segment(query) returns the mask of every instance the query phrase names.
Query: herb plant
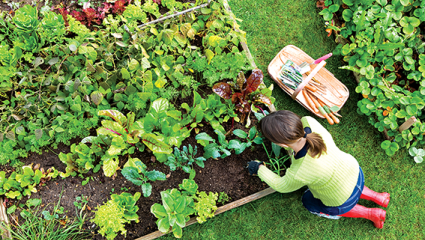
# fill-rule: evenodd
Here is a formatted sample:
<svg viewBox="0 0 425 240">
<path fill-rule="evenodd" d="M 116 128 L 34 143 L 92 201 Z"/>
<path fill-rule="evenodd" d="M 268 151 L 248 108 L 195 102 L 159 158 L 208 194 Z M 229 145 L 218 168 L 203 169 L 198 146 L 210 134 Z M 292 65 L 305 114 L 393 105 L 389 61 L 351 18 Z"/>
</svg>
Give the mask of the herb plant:
<svg viewBox="0 0 425 240">
<path fill-rule="evenodd" d="M 123 176 L 137 186 L 141 186 L 144 197 L 150 197 L 152 190 L 152 185 L 147 181 L 166 180 L 166 175 L 163 173 L 155 170 L 147 171 L 147 166 L 137 158 L 129 158 L 122 171 L 121 172 Z"/>
<path fill-rule="evenodd" d="M 322 10 L 325 20 L 331 20 L 337 23 L 333 28 L 341 41 L 335 52 L 341 54 L 348 65 L 341 68 L 350 70 L 359 75 L 359 84 L 356 88 L 356 92 L 363 94 L 363 99 L 358 102 L 358 113 L 367 115 L 370 123 L 381 132 L 386 132 L 391 141 L 380 144 L 388 156 L 392 156 L 402 147 L 409 148 L 424 144 L 425 140 L 422 134 L 425 130 L 422 123 L 418 121 L 409 129 L 402 131 L 398 131 L 399 126 L 408 119 L 413 116 L 419 119 L 422 115 L 421 111 L 425 105 L 423 94 L 424 78 L 423 57 L 425 50 L 425 45 L 419 36 L 423 36 L 423 28 L 421 24 L 423 20 L 422 13 L 425 6 L 422 1 L 406 1 L 402 0 L 386 1 L 353 1 L 343 0 L 342 2 L 328 1 L 328 7 Z"/>
</svg>

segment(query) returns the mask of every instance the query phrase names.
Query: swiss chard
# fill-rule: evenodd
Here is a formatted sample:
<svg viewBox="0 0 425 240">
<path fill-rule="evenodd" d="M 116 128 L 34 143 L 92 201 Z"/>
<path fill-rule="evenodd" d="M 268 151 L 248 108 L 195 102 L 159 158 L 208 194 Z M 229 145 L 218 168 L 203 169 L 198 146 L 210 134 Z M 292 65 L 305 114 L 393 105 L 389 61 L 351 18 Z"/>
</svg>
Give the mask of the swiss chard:
<svg viewBox="0 0 425 240">
<path fill-rule="evenodd" d="M 231 99 L 235 106 L 237 111 L 242 114 L 241 120 L 243 123 L 247 114 L 251 112 L 251 104 L 257 102 L 262 103 L 268 105 L 272 105 L 271 95 L 271 91 L 266 91 L 270 89 L 265 88 L 264 90 L 257 90 L 261 83 L 263 85 L 263 75 L 261 69 L 254 69 L 247 80 L 243 72 L 239 73 L 236 83 L 231 84 L 223 82 L 218 83 L 213 86 L 213 91 L 221 97 L 225 99 Z"/>
</svg>

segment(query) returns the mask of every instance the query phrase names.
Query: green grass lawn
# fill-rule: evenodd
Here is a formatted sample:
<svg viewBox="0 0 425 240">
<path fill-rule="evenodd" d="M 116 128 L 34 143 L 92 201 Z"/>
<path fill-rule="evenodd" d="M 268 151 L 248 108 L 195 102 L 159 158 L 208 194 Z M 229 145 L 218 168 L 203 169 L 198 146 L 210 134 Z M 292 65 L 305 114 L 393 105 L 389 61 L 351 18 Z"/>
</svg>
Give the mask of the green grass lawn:
<svg viewBox="0 0 425 240">
<path fill-rule="evenodd" d="M 318 119 L 330 132 L 340 149 L 356 157 L 365 174 L 366 186 L 377 191 L 388 191 L 391 195 L 391 201 L 387 209 L 387 219 L 382 230 L 376 229 L 370 220 L 344 218 L 337 220 L 329 220 L 312 215 L 302 206 L 301 197 L 304 189 L 288 194 L 275 193 L 269 196 L 217 216 L 202 224 L 195 224 L 184 229 L 183 239 L 327 239 L 425 239 L 425 203 L 424 164 L 416 164 L 406 151 L 399 151 L 394 157 L 389 157 L 381 150 L 380 145 L 383 140 L 382 134 L 370 125 L 366 116 L 362 116 L 357 113 L 357 102 L 361 96 L 355 92 L 356 83 L 350 71 L 337 69 L 344 64 L 338 55 L 327 60 L 326 68 L 348 87 L 351 94 L 349 99 L 340 112 L 343 117 L 340 124 L 331 126 L 324 120 Z M 324 28 L 324 22 L 315 6 L 315 0 L 292 1 L 288 0 L 229 0 L 229 4 L 237 18 L 242 19 L 241 27 L 247 34 L 248 45 L 257 65 L 265 74 L 266 85 L 272 84 L 272 80 L 267 74 L 267 65 L 282 48 L 291 44 L 300 48 L 312 57 L 317 58 L 332 51 L 336 45 L 332 37 L 328 38 Z M 302 116 L 312 115 L 275 85 L 274 95 L 276 108 L 290 110 Z M 369 207 L 378 207 L 373 203 L 361 199 L 359 203 Z M 173 239 L 172 234 L 161 239 Z"/>
</svg>

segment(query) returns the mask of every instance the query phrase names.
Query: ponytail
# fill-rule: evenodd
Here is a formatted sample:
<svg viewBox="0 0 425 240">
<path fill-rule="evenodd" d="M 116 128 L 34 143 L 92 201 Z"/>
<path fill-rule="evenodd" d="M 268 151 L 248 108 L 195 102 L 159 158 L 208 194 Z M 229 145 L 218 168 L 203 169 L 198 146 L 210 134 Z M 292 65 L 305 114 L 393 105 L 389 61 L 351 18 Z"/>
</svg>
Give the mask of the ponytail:
<svg viewBox="0 0 425 240">
<path fill-rule="evenodd" d="M 301 138 L 305 137 L 309 145 L 308 154 L 312 157 L 320 157 L 322 153 L 326 153 L 327 149 L 325 144 L 322 138 L 319 134 L 315 133 L 310 133 L 305 136 L 304 129 L 302 122 L 300 117 L 294 113 L 290 111 L 284 110 L 279 111 L 275 111 L 261 119 L 259 123 L 259 128 L 263 135 L 272 142 L 279 144 L 289 144 L 297 142 Z"/>
<path fill-rule="evenodd" d="M 314 158 L 315 157 L 317 156 L 320 157 L 322 153 L 326 153 L 327 149 L 325 144 L 322 138 L 319 134 L 315 133 L 311 133 L 306 135 L 306 139 L 309 145 L 309 155 Z"/>
</svg>

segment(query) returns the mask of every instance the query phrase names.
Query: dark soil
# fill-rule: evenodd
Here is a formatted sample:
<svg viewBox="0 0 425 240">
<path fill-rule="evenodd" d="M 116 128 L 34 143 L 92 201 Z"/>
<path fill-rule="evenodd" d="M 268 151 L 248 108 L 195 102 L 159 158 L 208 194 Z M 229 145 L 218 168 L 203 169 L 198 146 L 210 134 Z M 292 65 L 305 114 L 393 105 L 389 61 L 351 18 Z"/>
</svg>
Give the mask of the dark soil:
<svg viewBox="0 0 425 240">
<path fill-rule="evenodd" d="M 77 196 L 89 196 L 89 200 L 86 219 L 91 219 L 94 215 L 95 207 L 101 205 L 110 199 L 110 194 L 119 194 L 125 191 L 130 193 L 141 192 L 141 188 L 126 180 L 118 170 L 115 177 L 105 177 L 102 170 L 95 174 L 90 172 L 83 177 L 93 177 L 94 181 L 82 186 L 83 179 L 79 177 L 69 177 L 65 179 L 57 178 L 38 188 L 38 192 L 31 195 L 31 198 L 41 198 L 45 205 L 50 204 L 46 209 L 52 211 L 54 203 L 59 202 L 59 196 L 62 196 L 60 204 L 64 207 L 65 213 L 69 218 L 75 217 L 75 209 L 74 202 Z M 232 201 L 240 199 L 264 189 L 268 186 L 258 178 L 250 176 L 246 168 L 247 162 L 254 159 L 267 160 L 267 155 L 262 145 L 255 145 L 238 156 L 234 154 L 224 159 L 210 159 L 205 162 L 205 169 L 195 166 L 196 174 L 195 180 L 199 187 L 199 191 L 214 192 L 224 192 L 230 196 Z M 126 225 L 128 239 L 133 239 L 148 234 L 157 230 L 155 217 L 150 211 L 150 207 L 155 203 L 161 203 L 160 191 L 178 187 L 182 180 L 190 176 L 181 170 L 170 172 L 169 167 L 155 160 L 152 153 L 145 150 L 144 152 L 137 152 L 130 157 L 138 158 L 147 165 L 149 171 L 155 169 L 168 175 L 168 179 L 164 181 L 158 181 L 151 183 L 153 187 L 151 196 L 147 198 L 141 197 L 137 203 L 139 209 L 138 213 L 140 222 Z M 47 151 L 40 155 L 32 153 L 26 158 L 21 160 L 25 165 L 34 164 L 40 164 L 40 167 L 45 169 L 54 167 L 60 171 L 65 172 L 65 165 L 61 162 L 56 154 L 70 152 L 70 147 L 60 144 L 57 149 Z M 203 147 L 196 143 L 194 129 L 191 136 L 184 141 L 182 146 L 190 144 L 198 147 L 197 157 L 203 155 Z M 89 229 L 93 234 L 92 239 L 105 239 L 97 233 L 97 226 L 88 221 L 84 225 L 84 229 Z M 211 137 L 217 137 L 209 123 L 204 122 L 200 132 L 207 132 Z M 193 96 L 185 99 L 178 98 L 175 103 L 177 107 L 184 102 L 192 106 Z M 200 92 L 203 97 L 213 92 L 209 87 Z M 121 156 L 119 165 L 121 169 L 129 156 Z M 223 125 L 226 131 L 231 130 L 232 124 L 230 120 Z M 235 122 L 234 129 L 242 129 L 248 131 L 242 124 Z M 253 126 L 257 123 L 256 117 L 250 116 Z M 14 215 L 14 219 L 22 220 L 17 211 Z M 2 166 L 3 170 L 11 171 L 10 167 Z M 70 143 L 77 143 L 82 139 L 75 139 Z M 266 142 L 269 151 L 271 152 L 270 142 Z M 124 236 L 120 235 L 115 239 L 124 239 Z M 228 136 L 227 140 L 235 138 L 235 136 Z M 18 203 L 26 203 L 26 198 Z M 9 206 L 18 202 L 8 202 Z"/>
</svg>

